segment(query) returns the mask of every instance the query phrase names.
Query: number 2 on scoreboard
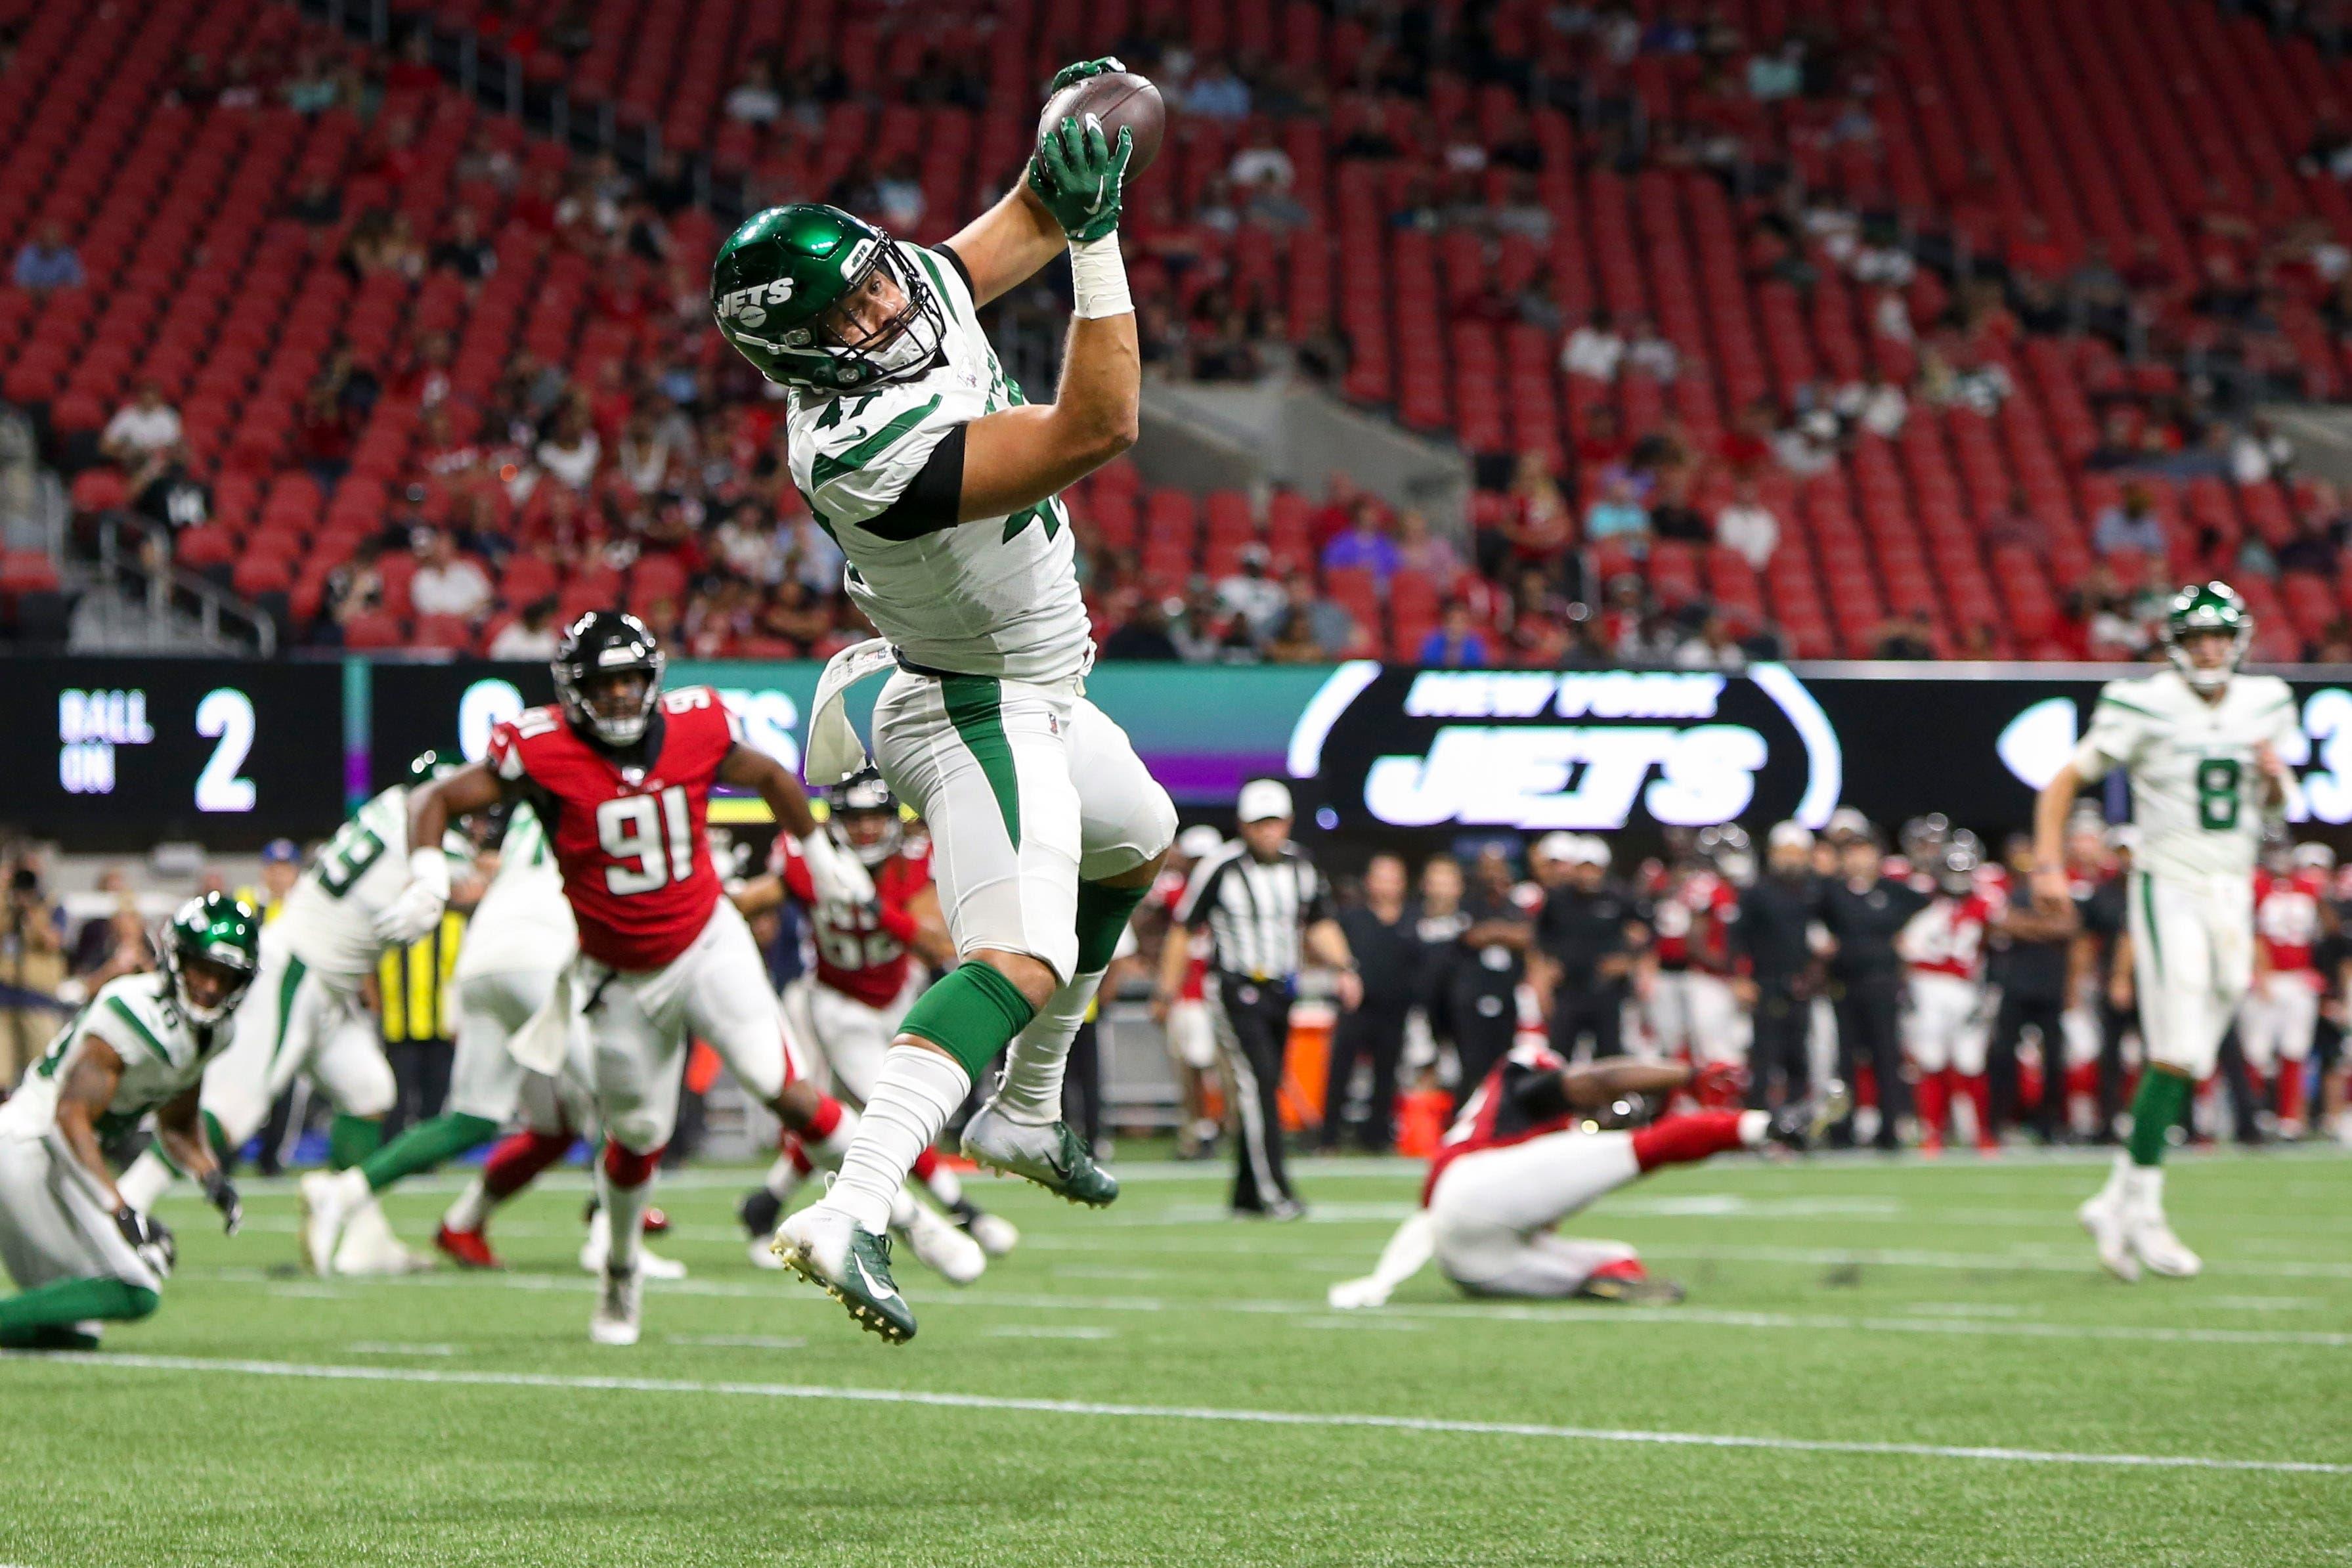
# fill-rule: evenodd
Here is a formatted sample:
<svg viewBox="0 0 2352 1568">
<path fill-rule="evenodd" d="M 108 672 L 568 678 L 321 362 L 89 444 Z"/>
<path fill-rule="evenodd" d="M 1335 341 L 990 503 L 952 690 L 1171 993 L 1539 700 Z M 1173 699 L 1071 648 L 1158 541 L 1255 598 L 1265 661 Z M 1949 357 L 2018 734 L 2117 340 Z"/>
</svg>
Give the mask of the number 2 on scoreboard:
<svg viewBox="0 0 2352 1568">
<path fill-rule="evenodd" d="M 601 848 L 615 862 L 604 869 L 608 891 L 622 896 L 643 894 L 689 878 L 693 872 L 694 847 L 686 788 L 674 785 L 655 795 L 630 795 L 605 801 L 595 811 Z"/>
</svg>

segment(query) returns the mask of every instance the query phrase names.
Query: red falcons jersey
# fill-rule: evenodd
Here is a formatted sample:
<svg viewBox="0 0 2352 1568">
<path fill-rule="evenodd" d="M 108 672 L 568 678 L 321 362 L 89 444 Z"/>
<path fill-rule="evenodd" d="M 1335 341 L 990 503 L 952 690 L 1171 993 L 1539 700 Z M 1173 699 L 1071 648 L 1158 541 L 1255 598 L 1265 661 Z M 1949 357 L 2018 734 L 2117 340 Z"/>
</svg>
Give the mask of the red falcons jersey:
<svg viewBox="0 0 2352 1568">
<path fill-rule="evenodd" d="M 1738 894 L 1719 874 L 1708 869 L 1695 869 L 1681 875 L 1654 904 L 1655 952 L 1661 968 L 1670 971 L 1695 969 L 1718 973 L 1728 973 L 1730 967 L 1727 923 L 1738 920 Z"/>
<path fill-rule="evenodd" d="M 1979 980 L 1983 974 L 1986 933 L 1996 911 L 1992 901 L 1980 892 L 1971 892 L 1960 898 L 1938 895 L 1906 925 L 1901 936 L 1902 949 L 1912 971 L 1948 974 L 1967 980 Z"/>
<path fill-rule="evenodd" d="M 1425 1208 L 1442 1174 L 1454 1160 L 1473 1152 L 1516 1144 L 1568 1129 L 1576 1120 L 1571 1112 L 1540 1118 L 1528 1112 L 1521 1094 L 1534 1079 L 1558 1074 L 1570 1065 L 1546 1045 L 1528 1040 L 1515 1047 L 1489 1073 L 1469 1098 L 1441 1141 L 1422 1190 L 1421 1202 Z"/>
<path fill-rule="evenodd" d="M 818 982 L 870 1007 L 882 1008 L 896 1001 L 906 986 L 910 964 L 909 945 L 918 925 L 909 903 L 932 882 L 928 844 L 903 847 L 870 873 L 877 891 L 875 903 L 855 909 L 818 901 L 810 869 L 796 841 L 779 834 L 770 863 L 791 894 L 810 914 Z"/>
<path fill-rule="evenodd" d="M 2325 874 L 2308 868 L 2280 876 L 2261 868 L 2254 873 L 2255 932 L 2269 967 L 2274 971 L 2314 971 L 2313 951 L 2322 933 L 2321 905 L 2327 893 Z"/>
<path fill-rule="evenodd" d="M 722 889 L 710 855 L 706 825 L 709 795 L 720 764 L 740 738 L 739 721 L 710 689 L 692 686 L 663 695 L 636 763 L 625 763 L 580 736 L 555 706 L 534 709 L 494 728 L 487 760 L 502 779 L 522 784 L 545 821 L 584 954 L 616 970 L 642 971 L 662 967 L 682 953 L 707 926 Z"/>
<path fill-rule="evenodd" d="M 1187 932 L 1188 960 L 1180 995 L 1185 1001 L 1204 1001 L 1204 984 L 1211 942 L 1204 929 Z M 1163 869 L 1148 897 L 1168 918 L 1171 933 L 1181 929 L 1175 924 L 1175 914 L 1190 879 L 1188 874 Z"/>
</svg>

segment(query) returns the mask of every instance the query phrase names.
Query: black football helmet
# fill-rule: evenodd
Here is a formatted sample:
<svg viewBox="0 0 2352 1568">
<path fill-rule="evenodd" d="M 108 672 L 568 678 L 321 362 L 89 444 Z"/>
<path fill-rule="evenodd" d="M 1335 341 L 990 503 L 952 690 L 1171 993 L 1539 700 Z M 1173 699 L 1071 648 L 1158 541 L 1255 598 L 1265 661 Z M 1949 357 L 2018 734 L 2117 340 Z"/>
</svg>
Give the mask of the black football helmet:
<svg viewBox="0 0 2352 1568">
<path fill-rule="evenodd" d="M 870 870 L 882 865 L 899 850 L 903 837 L 898 803 L 878 771 L 867 768 L 829 791 L 828 833 L 835 844 L 859 859 Z"/>
<path fill-rule="evenodd" d="M 565 629 L 550 667 L 560 703 L 569 721 L 608 747 L 631 747 L 643 738 L 659 696 L 666 658 L 651 630 L 635 616 L 615 609 L 586 612 Z M 643 676 L 642 690 L 632 698 L 625 685 L 613 678 L 632 675 Z"/>
</svg>

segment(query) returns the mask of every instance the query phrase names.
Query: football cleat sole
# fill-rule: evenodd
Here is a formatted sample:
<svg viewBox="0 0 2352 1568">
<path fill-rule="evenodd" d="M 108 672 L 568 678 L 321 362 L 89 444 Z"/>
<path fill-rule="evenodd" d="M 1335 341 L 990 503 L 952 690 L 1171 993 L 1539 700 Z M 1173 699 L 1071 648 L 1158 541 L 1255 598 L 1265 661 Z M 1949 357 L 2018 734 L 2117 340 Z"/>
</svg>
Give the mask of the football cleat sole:
<svg viewBox="0 0 2352 1568">
<path fill-rule="evenodd" d="M 824 1276 L 800 1245 L 781 1235 L 772 1241 L 771 1251 L 782 1266 L 820 1289 L 845 1309 L 849 1315 L 861 1328 L 893 1345 L 908 1343 L 914 1336 L 914 1329 L 902 1327 L 875 1307 L 857 1299 Z"/>
</svg>

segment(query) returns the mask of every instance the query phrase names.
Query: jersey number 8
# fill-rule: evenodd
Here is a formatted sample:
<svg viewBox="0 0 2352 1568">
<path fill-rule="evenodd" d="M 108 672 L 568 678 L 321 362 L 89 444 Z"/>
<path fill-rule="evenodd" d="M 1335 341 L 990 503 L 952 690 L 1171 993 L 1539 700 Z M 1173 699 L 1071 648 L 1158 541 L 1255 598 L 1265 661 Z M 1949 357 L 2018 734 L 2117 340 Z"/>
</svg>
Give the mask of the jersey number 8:
<svg viewBox="0 0 2352 1568">
<path fill-rule="evenodd" d="M 670 883 L 688 880 L 694 868 L 694 845 L 686 788 L 673 785 L 656 795 L 632 795 L 607 800 L 597 806 L 596 818 L 600 846 L 614 863 L 605 868 L 606 889 L 614 895 L 628 896 L 654 891 Z"/>
</svg>

